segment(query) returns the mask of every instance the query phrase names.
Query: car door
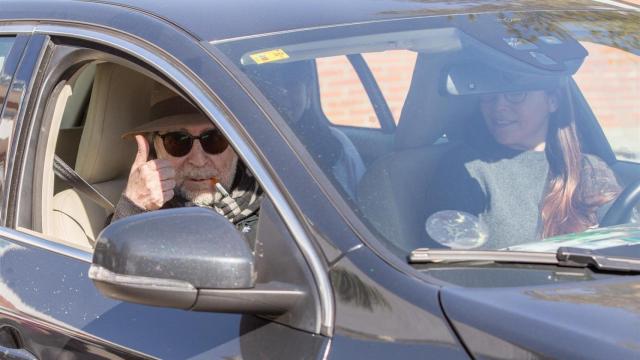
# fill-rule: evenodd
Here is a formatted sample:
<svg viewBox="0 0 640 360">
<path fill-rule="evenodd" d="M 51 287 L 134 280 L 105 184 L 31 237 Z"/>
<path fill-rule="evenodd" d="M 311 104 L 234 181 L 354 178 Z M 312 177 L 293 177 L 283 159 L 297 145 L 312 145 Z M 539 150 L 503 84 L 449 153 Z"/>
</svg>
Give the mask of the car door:
<svg viewBox="0 0 640 360">
<path fill-rule="evenodd" d="M 5 185 L 2 190 L 3 210 L 3 225 L 0 229 L 0 284 L 2 297 L 0 304 L 0 345 L 14 353 L 16 359 L 85 358 L 160 358 L 175 359 L 198 358 L 314 358 L 322 354 L 326 345 L 326 338 L 253 315 L 193 312 L 132 304 L 108 299 L 98 292 L 87 275 L 92 257 L 91 252 L 56 241 L 44 234 L 36 221 L 42 192 L 42 180 L 39 174 L 48 173 L 41 152 L 52 144 L 42 144 L 42 134 L 55 130 L 47 120 L 48 105 L 60 83 L 56 78 L 77 68 L 63 50 L 56 52 L 63 39 L 52 39 L 43 31 L 38 35 L 17 37 L 6 61 L 2 79 L 10 75 L 11 63 L 17 69 L 2 118 L 3 124 L 16 124 L 9 141 L 11 147 L 7 153 Z M 276 225 L 275 230 L 266 231 L 270 243 L 279 237 L 292 242 L 277 213 L 266 210 L 260 221 Z M 100 44 L 85 42 L 79 52 L 83 55 L 92 48 L 104 49 Z M 130 57 L 114 56 L 111 61 L 133 64 Z M 149 73 L 160 71 L 147 64 L 143 64 Z M 20 45 L 27 48 L 19 62 Z M 285 346 L 270 346 L 276 339 Z M 67 36 L 73 38 L 73 30 L 68 30 Z M 36 29 L 26 26 L 25 33 Z M 233 146 L 243 146 L 234 139 Z M 98 31 L 93 37 L 103 36 Z M 292 246 L 289 251 L 298 251 Z"/>
</svg>

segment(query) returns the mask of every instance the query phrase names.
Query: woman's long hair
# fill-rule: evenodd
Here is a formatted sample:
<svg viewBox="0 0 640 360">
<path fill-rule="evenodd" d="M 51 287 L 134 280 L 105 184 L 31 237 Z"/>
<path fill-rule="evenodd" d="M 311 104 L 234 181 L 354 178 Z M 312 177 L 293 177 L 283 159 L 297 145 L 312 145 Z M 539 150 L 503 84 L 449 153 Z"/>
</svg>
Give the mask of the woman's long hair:
<svg viewBox="0 0 640 360">
<path fill-rule="evenodd" d="M 589 227 L 597 224 L 596 210 L 600 206 L 614 199 L 618 194 L 612 192 L 594 195 L 582 191 L 581 187 L 585 186 L 581 178 L 585 162 L 576 130 L 574 105 L 568 86 L 548 93 L 548 96 L 557 96 L 559 107 L 550 117 L 545 150 L 549 166 L 549 181 L 546 194 L 541 207 L 542 233 L 543 238 L 567 233 L 583 231 Z"/>
</svg>

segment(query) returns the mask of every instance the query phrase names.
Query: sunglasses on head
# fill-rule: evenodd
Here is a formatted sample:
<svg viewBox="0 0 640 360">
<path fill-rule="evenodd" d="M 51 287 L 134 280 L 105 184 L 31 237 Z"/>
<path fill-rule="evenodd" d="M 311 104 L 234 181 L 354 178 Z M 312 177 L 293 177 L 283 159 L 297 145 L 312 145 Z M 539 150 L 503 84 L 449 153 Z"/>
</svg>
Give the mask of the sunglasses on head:
<svg viewBox="0 0 640 360">
<path fill-rule="evenodd" d="M 182 157 L 188 155 L 192 148 L 194 140 L 199 140 L 202 147 L 205 152 L 212 155 L 219 154 L 226 150 L 229 144 L 225 138 L 218 129 L 211 129 L 203 132 L 198 136 L 194 136 L 185 131 L 170 132 L 163 134 L 157 134 L 162 139 L 164 147 L 168 154 L 175 157 Z"/>
<path fill-rule="evenodd" d="M 527 96 L 528 92 L 524 91 L 520 91 L 516 92 L 509 92 L 502 94 L 507 102 L 514 104 L 518 104 L 523 102 Z M 480 96 L 481 102 L 486 103 L 493 103 L 497 101 L 499 94 L 489 94 Z"/>
</svg>

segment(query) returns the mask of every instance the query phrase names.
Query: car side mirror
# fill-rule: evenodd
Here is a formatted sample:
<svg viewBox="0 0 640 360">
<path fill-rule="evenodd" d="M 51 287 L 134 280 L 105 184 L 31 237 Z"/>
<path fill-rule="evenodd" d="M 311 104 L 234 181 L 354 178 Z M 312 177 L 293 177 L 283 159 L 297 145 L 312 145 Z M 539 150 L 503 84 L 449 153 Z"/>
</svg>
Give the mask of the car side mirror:
<svg viewBox="0 0 640 360">
<path fill-rule="evenodd" d="M 187 310 L 267 314 L 283 314 L 305 294 L 286 284 L 278 283 L 255 284 L 256 276 L 252 251 L 240 232 L 224 217 L 208 209 L 192 207 L 154 211 L 128 217 L 115 222 L 104 229 L 98 237 L 89 276 L 102 294 L 115 299 L 148 305 L 181 308 Z"/>
</svg>

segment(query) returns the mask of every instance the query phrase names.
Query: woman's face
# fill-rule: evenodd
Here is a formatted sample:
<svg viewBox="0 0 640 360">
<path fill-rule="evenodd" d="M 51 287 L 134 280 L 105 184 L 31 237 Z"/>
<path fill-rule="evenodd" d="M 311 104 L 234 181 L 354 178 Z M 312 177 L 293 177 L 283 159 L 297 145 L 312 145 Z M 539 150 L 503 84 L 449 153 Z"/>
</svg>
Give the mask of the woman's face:
<svg viewBox="0 0 640 360">
<path fill-rule="evenodd" d="M 485 95 L 481 97 L 481 109 L 484 119 L 489 131 L 497 142 L 513 149 L 542 151 L 544 149 L 550 114 L 556 111 L 558 106 L 557 96 L 551 95 L 544 91 L 531 91 L 527 92 L 507 93 L 492 95 Z"/>
</svg>

